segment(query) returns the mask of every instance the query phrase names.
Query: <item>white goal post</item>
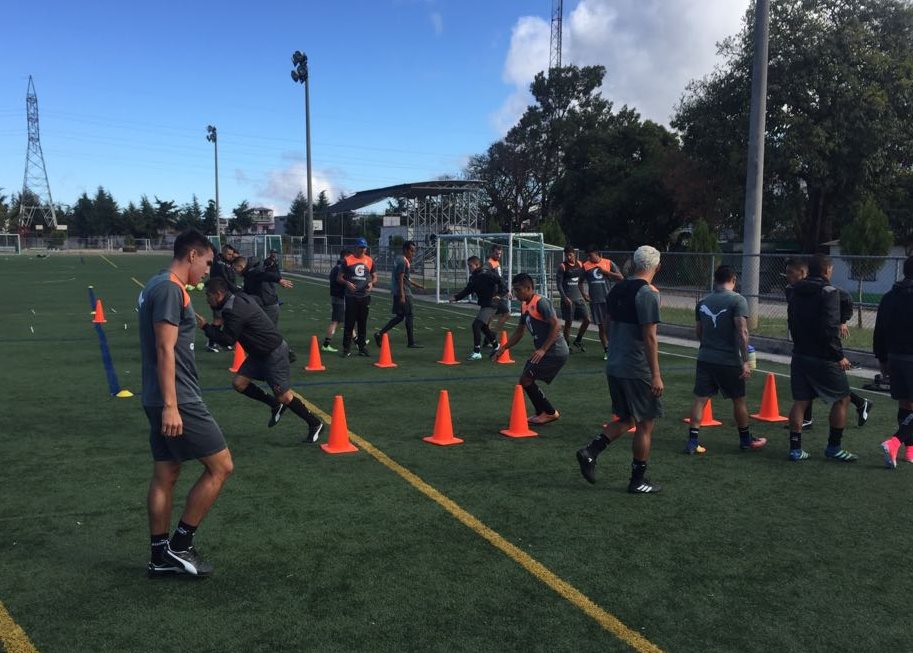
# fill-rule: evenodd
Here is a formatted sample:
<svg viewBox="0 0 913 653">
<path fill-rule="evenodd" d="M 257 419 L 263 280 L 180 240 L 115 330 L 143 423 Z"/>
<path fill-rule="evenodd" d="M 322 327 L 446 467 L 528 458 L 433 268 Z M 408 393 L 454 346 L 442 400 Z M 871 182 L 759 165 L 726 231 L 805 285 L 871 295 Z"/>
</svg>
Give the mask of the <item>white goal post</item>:
<svg viewBox="0 0 913 653">
<path fill-rule="evenodd" d="M 19 234 L 15 233 L 0 233 L 0 254 L 21 254 L 21 239 Z"/>
</svg>

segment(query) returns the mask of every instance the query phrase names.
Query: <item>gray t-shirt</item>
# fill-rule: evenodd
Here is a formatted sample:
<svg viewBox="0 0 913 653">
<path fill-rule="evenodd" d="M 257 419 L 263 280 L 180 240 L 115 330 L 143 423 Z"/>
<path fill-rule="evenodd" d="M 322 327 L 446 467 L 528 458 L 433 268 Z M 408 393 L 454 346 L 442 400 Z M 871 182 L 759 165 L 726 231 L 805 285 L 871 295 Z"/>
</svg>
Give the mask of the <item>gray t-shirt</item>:
<svg viewBox="0 0 913 653">
<path fill-rule="evenodd" d="M 572 265 L 565 261 L 559 265 L 556 275 L 556 281 L 559 294 L 564 301 L 565 297 L 573 302 L 579 302 L 583 300 L 582 294 L 580 288 L 579 283 L 584 274 L 583 267 L 579 261 Z"/>
<path fill-rule="evenodd" d="M 584 261 L 582 265 L 584 272 L 588 289 L 589 298 L 591 303 L 601 303 L 606 302 L 608 294 L 614 285 L 612 280 L 606 276 L 606 272 L 619 272 L 618 266 L 614 264 L 611 260 L 603 257 L 598 262 L 594 263 L 588 260 Z"/>
<path fill-rule="evenodd" d="M 538 350 L 545 343 L 552 331 L 552 319 L 555 315 L 554 308 L 549 300 L 539 295 L 534 295 L 529 303 L 524 303 L 521 308 L 521 317 L 533 338 L 535 346 Z M 569 356 L 569 350 L 566 340 L 560 335 L 545 354 L 549 356 Z"/>
<path fill-rule="evenodd" d="M 194 337 L 196 329 L 195 315 L 189 295 L 181 282 L 167 270 L 163 270 L 151 279 L 140 293 L 138 301 L 139 327 L 143 379 L 142 402 L 143 406 L 162 407 L 164 403 L 158 379 L 156 342 L 154 328 L 155 323 L 166 322 L 178 327 L 178 336 L 174 351 L 175 361 L 175 384 L 177 404 L 188 404 L 202 401 L 194 355 Z"/>
<path fill-rule="evenodd" d="M 405 256 L 401 255 L 396 257 L 393 270 L 392 279 L 392 292 L 393 296 L 398 297 L 400 292 L 399 283 L 399 274 L 403 273 L 403 287 L 406 297 L 412 297 L 412 290 L 409 282 L 411 265 Z"/>
<path fill-rule="evenodd" d="M 608 296 L 608 309 L 610 314 L 608 355 L 606 369 L 608 375 L 620 378 L 651 380 L 652 376 L 642 335 L 642 325 L 660 323 L 660 295 L 655 287 L 638 279 L 633 278 L 617 283 Z"/>
<path fill-rule="evenodd" d="M 709 294 L 696 303 L 695 320 L 701 324 L 702 334 L 698 357 L 698 361 L 721 365 L 742 366 L 740 349 L 736 337 L 735 318 L 748 317 L 748 304 L 744 297 L 730 290 L 721 289 Z"/>
</svg>

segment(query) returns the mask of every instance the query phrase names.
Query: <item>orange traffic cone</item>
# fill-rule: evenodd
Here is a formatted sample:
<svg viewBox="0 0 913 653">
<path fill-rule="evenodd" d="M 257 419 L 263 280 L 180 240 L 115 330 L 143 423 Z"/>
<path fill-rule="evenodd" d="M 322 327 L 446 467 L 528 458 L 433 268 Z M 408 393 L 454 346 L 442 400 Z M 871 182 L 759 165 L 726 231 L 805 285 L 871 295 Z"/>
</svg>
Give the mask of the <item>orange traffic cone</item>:
<svg viewBox="0 0 913 653">
<path fill-rule="evenodd" d="M 708 399 L 704 407 L 701 419 L 700 426 L 705 427 L 721 426 L 722 422 L 714 419 L 712 412 L 711 400 Z M 682 421 L 690 425 L 691 420 L 690 417 L 686 417 Z"/>
<path fill-rule="evenodd" d="M 379 354 L 379 360 L 372 365 L 381 368 L 394 368 L 398 366 L 393 361 L 390 348 L 388 334 L 384 333 L 382 337 L 381 346 Z"/>
<path fill-rule="evenodd" d="M 333 454 L 349 453 L 358 451 L 357 447 L 351 444 L 349 440 L 349 435 L 345 413 L 343 398 L 341 395 L 336 395 L 334 401 L 331 419 L 330 432 L 328 442 L 320 446 L 326 453 Z"/>
<path fill-rule="evenodd" d="M 459 361 L 457 361 L 455 356 L 452 332 L 448 330 L 445 337 L 445 341 L 442 359 L 437 362 L 446 365 L 460 365 Z"/>
<path fill-rule="evenodd" d="M 94 317 L 92 323 L 97 324 L 103 324 L 107 322 L 105 318 L 101 299 L 97 299 L 95 311 L 93 311 Z"/>
<path fill-rule="evenodd" d="M 612 416 L 612 420 L 610 421 L 615 422 L 620 421 L 620 419 L 617 415 L 613 414 Z M 629 428 L 627 432 L 630 433 L 636 432 L 636 426 L 631 426 L 633 427 Z"/>
<path fill-rule="evenodd" d="M 517 384 L 515 387 L 512 408 L 509 425 L 509 428 L 500 430 L 500 433 L 508 437 L 518 438 L 533 437 L 539 434 L 529 429 L 524 393 L 521 385 Z"/>
<path fill-rule="evenodd" d="M 240 342 L 236 341 L 234 345 L 234 353 L 232 365 L 229 369 L 230 372 L 237 373 L 244 362 L 247 356 Z"/>
<path fill-rule="evenodd" d="M 310 347 L 310 353 L 308 365 L 304 369 L 307 371 L 325 371 L 326 367 L 322 363 L 317 336 L 312 336 Z"/>
<path fill-rule="evenodd" d="M 497 356 L 496 363 L 501 364 L 512 364 L 516 362 L 511 358 L 509 349 L 505 350 Z M 502 330 L 500 337 L 500 343 L 502 347 L 508 342 L 507 332 Z"/>
<path fill-rule="evenodd" d="M 464 440 L 454 437 L 448 391 L 442 389 L 440 393 L 437 411 L 432 435 L 421 439 L 427 442 L 442 446 L 454 445 L 463 443 Z"/>
<path fill-rule="evenodd" d="M 781 422 L 788 421 L 788 418 L 780 415 L 779 411 L 775 377 L 773 373 L 769 373 L 766 380 L 762 398 L 760 413 L 750 415 L 751 417 L 760 421 L 773 422 Z"/>
</svg>

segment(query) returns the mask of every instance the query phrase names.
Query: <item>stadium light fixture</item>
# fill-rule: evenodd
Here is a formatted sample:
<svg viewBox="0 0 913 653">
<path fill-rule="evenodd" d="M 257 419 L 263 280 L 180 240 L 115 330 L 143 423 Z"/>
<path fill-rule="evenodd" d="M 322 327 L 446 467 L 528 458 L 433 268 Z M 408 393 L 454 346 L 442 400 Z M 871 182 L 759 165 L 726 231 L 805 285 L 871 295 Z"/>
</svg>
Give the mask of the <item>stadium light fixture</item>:
<svg viewBox="0 0 913 653">
<path fill-rule="evenodd" d="M 306 229 L 307 251 L 307 268 L 313 269 L 314 248 L 312 180 L 311 165 L 310 116 L 309 107 L 309 75 L 308 56 L 297 50 L 292 55 L 291 60 L 294 68 L 291 72 L 291 77 L 294 83 L 300 83 L 304 85 L 305 91 L 306 144 L 307 180 L 307 210 Z"/>
</svg>

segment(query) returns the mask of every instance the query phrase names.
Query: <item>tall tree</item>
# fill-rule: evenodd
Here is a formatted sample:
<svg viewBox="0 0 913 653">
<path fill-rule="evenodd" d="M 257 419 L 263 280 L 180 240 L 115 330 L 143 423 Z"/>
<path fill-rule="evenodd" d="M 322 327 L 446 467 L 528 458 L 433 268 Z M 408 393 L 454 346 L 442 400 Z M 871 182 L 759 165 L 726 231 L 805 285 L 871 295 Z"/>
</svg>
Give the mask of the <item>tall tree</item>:
<svg viewBox="0 0 913 653">
<path fill-rule="evenodd" d="M 234 208 L 232 212 L 234 217 L 231 223 L 230 229 L 233 233 L 240 234 L 248 233 L 253 225 L 253 218 L 251 209 L 247 200 L 243 200 L 238 206 Z"/>
<path fill-rule="evenodd" d="M 307 213 L 307 199 L 303 192 L 299 191 L 289 207 L 285 229 L 286 234 L 292 236 L 301 236 L 305 234 L 306 219 Z"/>
<path fill-rule="evenodd" d="M 178 231 L 183 231 L 187 229 L 195 229 L 200 230 L 203 225 L 203 210 L 196 195 L 194 194 L 190 203 L 182 205 L 178 213 L 175 226 Z"/>
<path fill-rule="evenodd" d="M 862 329 L 863 282 L 871 275 L 875 275 L 885 265 L 885 258 L 893 244 L 894 239 L 886 215 L 871 197 L 867 197 L 857 206 L 851 222 L 843 227 L 840 241 L 842 254 L 863 257 L 850 260 L 851 271 L 858 284 L 858 327 Z"/>
<path fill-rule="evenodd" d="M 141 222 L 144 226 L 144 231 L 147 237 L 152 238 L 158 238 L 160 234 L 156 226 L 156 209 L 146 195 L 141 196 L 139 208 L 141 216 Z"/>
<path fill-rule="evenodd" d="M 203 214 L 203 218 L 202 227 L 203 233 L 212 235 L 218 233 L 218 222 L 215 201 L 210 199 Z"/>
</svg>

